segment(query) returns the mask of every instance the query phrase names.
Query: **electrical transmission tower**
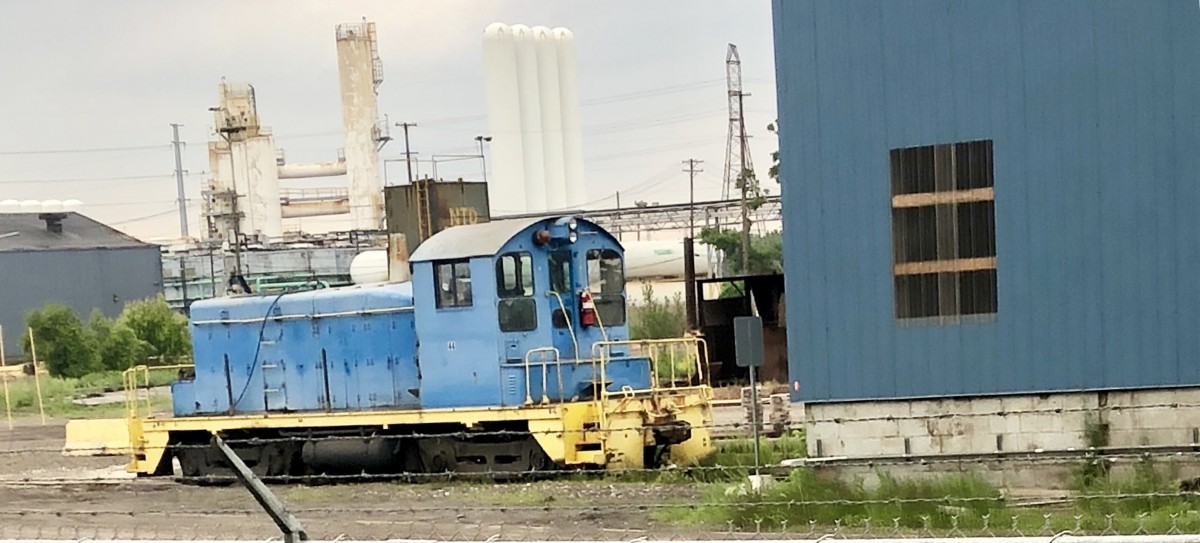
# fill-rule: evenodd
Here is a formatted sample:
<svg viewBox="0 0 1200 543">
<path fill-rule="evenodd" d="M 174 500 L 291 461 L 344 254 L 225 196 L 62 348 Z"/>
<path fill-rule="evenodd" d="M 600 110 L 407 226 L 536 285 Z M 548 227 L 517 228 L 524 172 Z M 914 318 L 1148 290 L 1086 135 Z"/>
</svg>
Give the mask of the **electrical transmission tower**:
<svg viewBox="0 0 1200 543">
<path fill-rule="evenodd" d="M 746 133 L 743 110 L 743 98 L 750 95 L 742 91 L 741 63 L 736 45 L 729 43 L 726 61 L 726 71 L 729 119 L 722 199 L 729 200 L 743 172 L 753 169 Z"/>
<path fill-rule="evenodd" d="M 729 43 L 726 60 L 726 69 L 729 121 L 724 181 L 723 186 L 723 199 L 729 200 L 732 187 L 740 190 L 741 208 L 741 246 L 742 274 L 749 274 L 750 225 L 748 200 L 753 173 L 753 167 L 746 133 L 743 103 L 745 97 L 750 95 L 742 91 L 742 73 L 740 59 L 736 45 Z"/>
</svg>

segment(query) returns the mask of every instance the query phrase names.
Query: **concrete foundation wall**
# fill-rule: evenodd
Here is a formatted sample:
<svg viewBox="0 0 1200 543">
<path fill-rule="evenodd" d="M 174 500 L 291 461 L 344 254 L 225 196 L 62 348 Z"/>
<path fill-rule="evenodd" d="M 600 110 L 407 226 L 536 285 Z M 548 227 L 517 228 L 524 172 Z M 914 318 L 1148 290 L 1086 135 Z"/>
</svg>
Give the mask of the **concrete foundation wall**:
<svg viewBox="0 0 1200 543">
<path fill-rule="evenodd" d="M 900 455 L 975 454 L 1028 451 L 1060 451 L 1087 448 L 1089 444 L 1085 435 L 1090 426 L 1093 432 L 1106 437 L 1106 446 L 1119 447 L 1194 445 L 1200 436 L 1200 388 L 1074 393 L 973 398 L 807 404 L 805 411 L 808 451 L 810 457 L 862 457 Z"/>
</svg>

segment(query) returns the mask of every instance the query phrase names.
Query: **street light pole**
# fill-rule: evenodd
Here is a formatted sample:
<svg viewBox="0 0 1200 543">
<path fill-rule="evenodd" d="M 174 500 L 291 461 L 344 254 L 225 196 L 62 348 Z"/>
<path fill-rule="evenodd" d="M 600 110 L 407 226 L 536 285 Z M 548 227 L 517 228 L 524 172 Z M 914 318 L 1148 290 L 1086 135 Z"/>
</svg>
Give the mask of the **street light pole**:
<svg viewBox="0 0 1200 543">
<path fill-rule="evenodd" d="M 493 138 L 490 136 L 485 136 L 479 135 L 474 138 L 479 145 L 480 157 L 481 161 L 483 182 L 487 184 L 487 175 L 486 158 L 484 148 L 484 142 L 490 142 Z"/>
</svg>

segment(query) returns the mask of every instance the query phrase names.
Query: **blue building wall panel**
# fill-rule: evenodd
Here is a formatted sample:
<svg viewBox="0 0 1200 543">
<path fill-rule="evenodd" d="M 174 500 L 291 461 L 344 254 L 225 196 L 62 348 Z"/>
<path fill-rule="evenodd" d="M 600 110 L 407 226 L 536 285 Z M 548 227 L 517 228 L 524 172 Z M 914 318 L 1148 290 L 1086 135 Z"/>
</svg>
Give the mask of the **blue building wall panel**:
<svg viewBox="0 0 1200 543">
<path fill-rule="evenodd" d="M 795 400 L 823 401 L 1200 385 L 1200 286 L 1188 273 L 1200 266 L 1200 249 L 1192 239 L 1200 227 L 1200 184 L 1195 180 L 1200 76 L 1193 60 L 1200 49 L 1200 8 L 1193 0 L 1123 1 L 775 0 L 774 15 L 783 186 L 791 375 L 801 384 Z M 979 139 L 994 141 L 998 311 L 994 318 L 949 325 L 904 323 L 895 319 L 888 150 Z"/>
</svg>

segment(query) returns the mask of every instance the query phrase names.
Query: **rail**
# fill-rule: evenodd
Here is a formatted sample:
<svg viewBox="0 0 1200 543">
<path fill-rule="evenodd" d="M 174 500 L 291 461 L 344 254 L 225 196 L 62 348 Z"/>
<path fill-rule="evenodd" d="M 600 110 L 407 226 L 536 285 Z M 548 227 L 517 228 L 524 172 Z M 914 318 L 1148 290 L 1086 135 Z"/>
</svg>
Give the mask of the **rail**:
<svg viewBox="0 0 1200 543">
<path fill-rule="evenodd" d="M 547 374 L 549 366 L 548 355 L 553 354 L 557 369 L 559 390 L 558 398 L 561 403 L 563 396 L 562 365 L 560 353 L 556 347 L 544 347 L 529 350 L 524 356 L 524 370 L 526 381 L 526 393 L 525 406 L 533 406 L 531 383 L 532 385 L 531 374 L 532 360 L 535 355 L 541 355 L 541 405 L 547 405 L 551 403 L 547 394 L 548 382 Z"/>
<path fill-rule="evenodd" d="M 151 374 L 170 371 L 178 372 L 194 368 L 194 364 L 177 364 L 162 366 L 151 366 L 141 365 L 125 370 L 122 374 L 125 395 L 127 419 L 131 420 L 145 418 L 152 418 L 154 414 L 150 390 L 152 386 Z"/>
<path fill-rule="evenodd" d="M 693 337 L 667 339 L 604 341 L 596 342 L 593 347 L 593 359 L 598 360 L 600 383 L 607 383 L 607 364 L 614 359 L 614 351 L 624 351 L 617 355 L 623 358 L 633 358 L 644 357 L 648 359 L 651 377 L 650 387 L 646 389 L 634 389 L 622 390 L 619 394 L 625 395 L 648 392 L 655 393 L 671 390 L 689 389 L 698 386 L 708 386 L 707 376 L 704 371 L 704 361 L 702 353 L 707 353 L 705 340 Z M 599 396 L 608 396 L 614 394 L 601 387 Z M 665 382 L 663 373 L 667 376 Z"/>
</svg>

